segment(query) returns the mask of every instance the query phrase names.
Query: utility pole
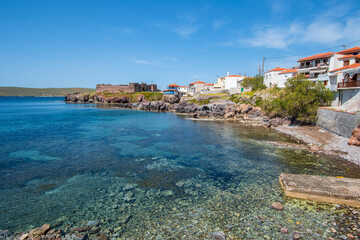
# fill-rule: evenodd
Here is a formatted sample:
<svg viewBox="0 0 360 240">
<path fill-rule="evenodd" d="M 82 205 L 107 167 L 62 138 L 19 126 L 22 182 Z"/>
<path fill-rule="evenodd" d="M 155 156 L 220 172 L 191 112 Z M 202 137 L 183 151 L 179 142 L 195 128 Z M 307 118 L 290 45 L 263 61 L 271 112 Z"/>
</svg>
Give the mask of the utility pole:
<svg viewBox="0 0 360 240">
<path fill-rule="evenodd" d="M 343 49 L 344 50 L 345 50 L 347 46 L 346 45 L 342 45 Z"/>
</svg>

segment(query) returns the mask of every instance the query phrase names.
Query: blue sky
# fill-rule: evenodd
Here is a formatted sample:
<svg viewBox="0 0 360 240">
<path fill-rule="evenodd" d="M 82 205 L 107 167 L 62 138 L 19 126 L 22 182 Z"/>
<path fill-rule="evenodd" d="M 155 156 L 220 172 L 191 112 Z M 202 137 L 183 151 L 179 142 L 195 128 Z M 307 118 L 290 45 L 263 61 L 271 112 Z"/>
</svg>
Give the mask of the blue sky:
<svg viewBox="0 0 360 240">
<path fill-rule="evenodd" d="M 162 90 L 170 83 L 185 85 L 196 80 L 215 83 L 217 75 L 224 76 L 227 72 L 251 76 L 256 74 L 264 56 L 268 58 L 265 62 L 265 71 L 277 67 L 291 67 L 297 64 L 297 59 L 311 54 L 300 54 L 319 50 L 330 51 L 339 51 L 343 47 L 329 48 L 360 39 L 360 0 L 340 1 L 269 1 L 254 0 L 250 1 L 147 1 L 143 0 L 113 1 L 76 0 L 72 1 L 46 1 L 36 0 L 32 1 L 2 0 L 0 4 L 0 86 L 45 87 L 94 87 L 98 83 L 123 84 L 130 82 L 138 82 L 157 83 Z M 360 44 L 356 42 L 347 46 L 352 47 Z M 282 58 L 269 57 L 293 56 Z"/>
</svg>

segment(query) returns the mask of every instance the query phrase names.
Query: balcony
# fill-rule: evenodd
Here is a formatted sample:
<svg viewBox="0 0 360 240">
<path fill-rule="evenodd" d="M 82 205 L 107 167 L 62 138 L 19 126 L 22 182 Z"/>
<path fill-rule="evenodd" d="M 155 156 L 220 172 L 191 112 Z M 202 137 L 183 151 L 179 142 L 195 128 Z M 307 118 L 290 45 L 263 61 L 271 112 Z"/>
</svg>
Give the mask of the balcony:
<svg viewBox="0 0 360 240">
<path fill-rule="evenodd" d="M 329 67 L 329 63 L 319 63 L 317 64 L 313 64 L 305 65 L 301 66 L 301 65 L 297 68 L 299 69 L 314 68 Z"/>
<path fill-rule="evenodd" d="M 337 89 L 338 88 L 360 88 L 360 81 L 345 81 L 338 83 Z"/>
</svg>

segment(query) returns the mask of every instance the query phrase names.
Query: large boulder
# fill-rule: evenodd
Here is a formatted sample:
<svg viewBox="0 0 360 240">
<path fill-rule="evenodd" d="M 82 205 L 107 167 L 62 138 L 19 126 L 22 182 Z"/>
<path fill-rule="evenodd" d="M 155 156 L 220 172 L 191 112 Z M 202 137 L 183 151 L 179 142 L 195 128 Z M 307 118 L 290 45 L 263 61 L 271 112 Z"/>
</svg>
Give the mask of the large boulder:
<svg viewBox="0 0 360 240">
<path fill-rule="evenodd" d="M 174 103 L 179 103 L 180 101 L 180 97 L 177 95 L 163 95 L 162 97 L 162 101 L 164 101 L 165 103 L 176 104 Z"/>
<path fill-rule="evenodd" d="M 358 146 L 360 146 L 360 125 L 359 127 L 353 130 L 352 132 L 352 136 L 351 136 L 349 141 L 348 142 L 349 145 Z"/>
<path fill-rule="evenodd" d="M 146 99 L 143 95 L 139 95 L 137 98 L 137 102 L 142 102 L 146 101 Z"/>
</svg>

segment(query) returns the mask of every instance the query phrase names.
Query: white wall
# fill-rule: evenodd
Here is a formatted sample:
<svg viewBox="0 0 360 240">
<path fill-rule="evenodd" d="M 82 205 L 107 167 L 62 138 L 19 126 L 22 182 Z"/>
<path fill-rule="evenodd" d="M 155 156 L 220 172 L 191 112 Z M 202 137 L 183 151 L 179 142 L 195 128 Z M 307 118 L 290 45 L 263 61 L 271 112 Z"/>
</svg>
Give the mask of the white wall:
<svg viewBox="0 0 360 240">
<path fill-rule="evenodd" d="M 277 87 L 281 88 L 285 88 L 285 84 L 287 81 L 287 79 L 294 77 L 296 73 L 292 72 L 287 72 L 289 73 L 278 74 L 278 80 Z"/>
<path fill-rule="evenodd" d="M 282 71 L 270 71 L 272 72 L 265 73 L 264 78 L 264 84 L 265 84 L 267 88 L 272 87 L 273 87 L 275 83 L 278 87 L 279 85 L 279 73 Z"/>
<path fill-rule="evenodd" d="M 224 84 L 225 82 L 224 87 L 225 89 L 230 90 L 232 88 L 241 88 L 241 84 L 240 83 L 242 79 L 243 81 L 244 77 L 225 77 Z"/>
</svg>

